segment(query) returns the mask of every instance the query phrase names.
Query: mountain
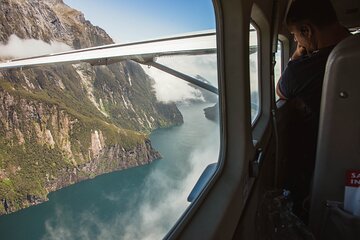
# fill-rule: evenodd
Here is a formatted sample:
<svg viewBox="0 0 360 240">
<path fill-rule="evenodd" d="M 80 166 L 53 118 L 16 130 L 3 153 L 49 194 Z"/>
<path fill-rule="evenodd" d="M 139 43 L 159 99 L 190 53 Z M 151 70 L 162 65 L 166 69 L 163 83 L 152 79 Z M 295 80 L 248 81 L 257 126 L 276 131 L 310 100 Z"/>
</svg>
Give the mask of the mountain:
<svg viewBox="0 0 360 240">
<path fill-rule="evenodd" d="M 0 215 L 18 210 L 47 200 L 48 193 L 85 179 L 91 178 L 104 173 L 149 163 L 155 159 L 160 158 L 160 154 L 152 148 L 148 135 L 154 129 L 182 124 L 184 119 L 175 104 L 165 104 L 157 101 L 154 93 L 153 82 L 138 64 L 128 61 L 115 64 L 93 67 L 86 63 L 15 70 L 0 71 L 0 201 Z M 0 36 L 1 46 L 14 46 L 14 52 L 19 49 L 15 42 L 28 43 L 28 48 L 17 53 L 26 55 L 27 50 L 35 50 L 37 45 L 51 47 L 78 49 L 114 43 L 104 30 L 91 24 L 82 13 L 64 4 L 62 0 L 1 0 L 0 9 Z M 10 53 L 0 52 L 1 58 L 6 59 L 14 56 Z"/>
<path fill-rule="evenodd" d="M 199 87 L 196 88 L 200 91 L 201 91 L 202 95 L 204 98 L 205 102 L 214 103 L 216 103 L 212 106 L 208 107 L 204 109 L 204 114 L 206 118 L 212 121 L 217 122 L 219 121 L 219 108 L 218 95 L 215 94 Z M 196 79 L 197 79 L 209 85 L 212 85 L 212 83 L 201 76 L 197 74 Z"/>
<path fill-rule="evenodd" d="M 218 100 L 218 95 L 208 91 L 208 90 L 195 86 L 194 87 L 194 88 L 199 90 L 201 93 L 206 103 L 207 102 L 212 103 L 216 103 Z M 207 84 L 212 86 L 213 84 L 211 82 L 199 75 L 196 75 L 195 78 L 200 81 Z"/>
<path fill-rule="evenodd" d="M 213 106 L 211 106 L 204 109 L 204 113 L 206 118 L 215 122 L 218 122 L 219 120 L 219 102 L 218 102 Z"/>
</svg>

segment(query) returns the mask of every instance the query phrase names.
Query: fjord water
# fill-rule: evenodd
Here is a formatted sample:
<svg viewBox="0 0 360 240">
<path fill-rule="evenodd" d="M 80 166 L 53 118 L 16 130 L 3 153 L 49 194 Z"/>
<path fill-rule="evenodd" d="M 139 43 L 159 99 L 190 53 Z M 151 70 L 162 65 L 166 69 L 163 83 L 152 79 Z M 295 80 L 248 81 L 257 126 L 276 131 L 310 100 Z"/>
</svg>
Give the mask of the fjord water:
<svg viewBox="0 0 360 240">
<path fill-rule="evenodd" d="M 219 125 L 205 118 L 203 109 L 213 104 L 202 103 L 178 106 L 184 117 L 184 124 L 180 126 L 156 130 L 150 136 L 153 147 L 161 153 L 163 159 L 154 161 L 150 164 L 102 175 L 65 188 L 49 194 L 49 201 L 5 216 L 0 217 L 0 239 L 161 239 L 182 214 L 189 205 L 186 199 L 196 181 L 207 165 L 218 160 L 219 150 Z"/>
</svg>

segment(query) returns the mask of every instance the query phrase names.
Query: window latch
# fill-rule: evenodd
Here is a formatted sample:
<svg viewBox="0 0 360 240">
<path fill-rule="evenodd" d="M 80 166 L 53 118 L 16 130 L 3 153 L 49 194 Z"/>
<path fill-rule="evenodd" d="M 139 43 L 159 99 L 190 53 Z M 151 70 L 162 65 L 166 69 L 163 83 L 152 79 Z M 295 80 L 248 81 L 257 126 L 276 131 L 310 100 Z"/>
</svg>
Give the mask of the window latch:
<svg viewBox="0 0 360 240">
<path fill-rule="evenodd" d="M 255 157 L 253 161 L 250 164 L 250 176 L 253 177 L 258 177 L 259 175 L 260 168 L 264 157 L 263 150 L 262 148 L 258 148 L 256 151 Z"/>
</svg>

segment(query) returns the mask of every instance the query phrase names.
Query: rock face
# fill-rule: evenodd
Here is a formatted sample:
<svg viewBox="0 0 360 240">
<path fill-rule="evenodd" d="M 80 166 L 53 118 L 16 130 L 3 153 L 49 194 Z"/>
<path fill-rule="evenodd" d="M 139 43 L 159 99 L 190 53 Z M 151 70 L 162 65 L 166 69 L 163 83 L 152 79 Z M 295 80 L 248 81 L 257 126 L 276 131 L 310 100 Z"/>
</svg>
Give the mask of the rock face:
<svg viewBox="0 0 360 240">
<path fill-rule="evenodd" d="M 215 122 L 218 122 L 219 120 L 219 103 L 216 103 L 214 106 L 208 107 L 204 109 L 204 113 L 206 118 Z"/>
<path fill-rule="evenodd" d="M 91 67 L 89 63 L 3 71 L 0 74 L 0 215 L 45 201 L 48 193 L 73 183 L 109 172 L 149 163 L 155 159 L 160 158 L 160 154 L 152 148 L 147 136 L 154 129 L 183 123 L 182 116 L 175 104 L 164 104 L 157 101 L 152 86 L 152 81 L 138 64 L 127 61 L 106 66 Z M 8 45 L 13 38 L 40 40 L 51 45 L 56 42 L 76 49 L 114 43 L 102 28 L 93 26 L 82 13 L 67 6 L 60 0 L 2 0 L 0 6 L 0 42 Z M 6 58 L 12 56 L 1 56 Z"/>
</svg>

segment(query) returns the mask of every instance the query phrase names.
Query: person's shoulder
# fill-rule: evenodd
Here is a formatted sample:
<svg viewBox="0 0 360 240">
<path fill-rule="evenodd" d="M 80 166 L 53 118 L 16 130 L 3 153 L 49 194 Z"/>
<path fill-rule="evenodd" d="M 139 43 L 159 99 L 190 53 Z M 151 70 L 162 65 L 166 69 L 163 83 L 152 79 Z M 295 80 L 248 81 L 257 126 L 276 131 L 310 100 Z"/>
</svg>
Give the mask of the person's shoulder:
<svg viewBox="0 0 360 240">
<path fill-rule="evenodd" d="M 332 45 L 327 47 L 326 47 L 318 50 L 318 54 L 322 56 L 329 56 L 331 52 L 335 47 L 337 45 Z"/>
<path fill-rule="evenodd" d="M 310 55 L 303 56 L 302 58 L 292 61 L 288 62 L 288 66 L 292 71 L 299 72 L 299 70 L 301 74 L 307 74 L 302 71 L 306 70 L 309 70 L 313 68 L 318 68 L 322 66 L 326 63 L 328 57 L 334 47 L 335 46 L 331 46 L 317 51 Z"/>
<path fill-rule="evenodd" d="M 304 62 L 308 61 L 310 58 L 310 56 L 308 55 L 304 55 L 299 58 L 294 60 L 295 59 L 290 59 L 289 63 L 287 64 L 290 65 L 300 65 Z"/>
<path fill-rule="evenodd" d="M 302 68 L 310 63 L 311 63 L 311 57 L 307 56 L 302 56 L 301 58 L 294 60 L 290 60 L 287 65 L 287 70 L 293 72 L 302 71 Z"/>
</svg>

